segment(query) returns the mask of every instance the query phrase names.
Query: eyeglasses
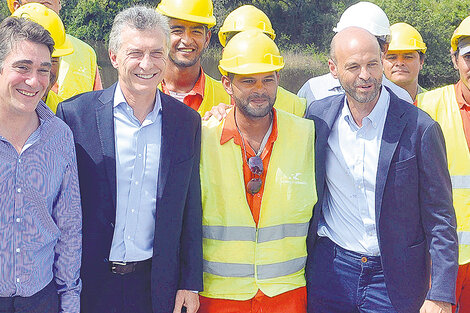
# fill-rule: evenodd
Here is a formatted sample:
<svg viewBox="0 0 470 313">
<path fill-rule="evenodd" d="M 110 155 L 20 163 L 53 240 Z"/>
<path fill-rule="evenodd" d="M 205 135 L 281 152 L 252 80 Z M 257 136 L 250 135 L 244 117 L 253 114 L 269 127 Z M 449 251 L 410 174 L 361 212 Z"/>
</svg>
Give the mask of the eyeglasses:
<svg viewBox="0 0 470 313">
<path fill-rule="evenodd" d="M 263 163 L 262 159 L 258 156 L 255 156 L 248 159 L 247 163 L 250 170 L 254 175 L 258 175 L 258 176 L 262 175 L 263 171 Z M 262 179 L 260 178 L 252 178 L 247 184 L 247 191 L 252 195 L 257 193 L 260 191 L 262 184 Z"/>
</svg>

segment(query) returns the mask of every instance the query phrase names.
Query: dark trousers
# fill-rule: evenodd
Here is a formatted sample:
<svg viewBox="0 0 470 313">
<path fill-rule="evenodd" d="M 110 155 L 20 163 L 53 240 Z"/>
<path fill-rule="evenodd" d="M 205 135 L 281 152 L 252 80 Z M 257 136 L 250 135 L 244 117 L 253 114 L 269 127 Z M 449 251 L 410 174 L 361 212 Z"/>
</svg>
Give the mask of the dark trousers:
<svg viewBox="0 0 470 313">
<path fill-rule="evenodd" d="M 41 290 L 35 294 L 29 297 L 22 297 L 18 296 L 10 297 L 0 297 L 0 313 L 58 313 L 59 302 L 58 298 L 57 289 L 54 281 L 51 281 L 48 285 Z"/>
<path fill-rule="evenodd" d="M 396 312 L 392 305 L 387 292 L 380 256 L 367 256 L 341 248 L 326 237 L 319 237 L 314 248 L 312 262 L 309 266 L 309 274 L 307 287 L 308 293 L 308 313 L 314 313 L 391 313 Z"/>
<path fill-rule="evenodd" d="M 100 274 L 101 284 L 98 286 L 86 286 L 87 281 L 83 280 L 83 289 L 81 297 L 81 312 L 86 313 L 152 313 L 151 292 L 151 262 L 148 262 L 145 266 L 141 267 L 134 272 L 123 275 L 110 273 L 110 272 Z"/>
</svg>

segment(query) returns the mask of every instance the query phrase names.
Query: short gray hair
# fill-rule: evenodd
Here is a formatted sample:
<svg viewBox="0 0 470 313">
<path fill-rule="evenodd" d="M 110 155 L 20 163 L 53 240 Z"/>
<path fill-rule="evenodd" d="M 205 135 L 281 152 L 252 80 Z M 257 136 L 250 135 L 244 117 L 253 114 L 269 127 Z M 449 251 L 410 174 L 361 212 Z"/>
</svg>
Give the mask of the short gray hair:
<svg viewBox="0 0 470 313">
<path fill-rule="evenodd" d="M 52 54 L 54 47 L 54 41 L 49 32 L 40 25 L 26 18 L 8 17 L 1 22 L 0 27 L 0 69 L 3 68 L 3 64 L 6 58 L 11 52 L 18 42 L 25 40 L 38 44 L 42 44 L 46 46 L 51 54 Z"/>
<path fill-rule="evenodd" d="M 121 45 L 121 33 L 125 27 L 130 27 L 134 29 L 143 31 L 150 30 L 161 30 L 165 36 L 166 42 L 166 49 L 168 50 L 170 46 L 170 34 L 169 19 L 159 13 L 154 9 L 142 6 L 134 6 L 123 11 L 116 15 L 112 27 L 109 37 L 109 50 L 114 53 L 118 52 Z"/>
</svg>

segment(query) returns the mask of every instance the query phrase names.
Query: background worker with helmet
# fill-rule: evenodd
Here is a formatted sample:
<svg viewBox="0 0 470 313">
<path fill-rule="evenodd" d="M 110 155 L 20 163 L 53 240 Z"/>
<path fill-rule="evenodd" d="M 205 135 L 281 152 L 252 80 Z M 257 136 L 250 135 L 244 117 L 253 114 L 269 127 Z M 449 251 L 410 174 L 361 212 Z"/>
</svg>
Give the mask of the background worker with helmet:
<svg viewBox="0 0 470 313">
<path fill-rule="evenodd" d="M 200 313 L 237 312 L 266 312 L 275 313 L 306 312 L 306 292 L 304 270 L 306 258 L 306 237 L 313 207 L 316 201 L 314 161 L 314 123 L 274 108 L 279 80 L 278 72 L 285 66 L 275 42 L 259 30 L 252 29 L 238 33 L 227 44 L 219 64 L 223 86 L 234 102 L 234 106 L 222 122 L 213 117 L 203 125 L 200 169 L 203 213 L 203 225 L 204 291 L 200 293 Z"/>
<path fill-rule="evenodd" d="M 25 17 L 30 19 L 48 30 L 55 43 L 51 58 L 52 64 L 50 76 L 50 83 L 43 98 L 43 100 L 50 109 L 55 113 L 59 102 L 63 101 L 61 97 L 51 90 L 52 86 L 56 83 L 60 64 L 60 57 L 71 54 L 74 50 L 72 44 L 66 35 L 64 26 L 59 16 L 54 11 L 39 3 L 30 3 L 21 7 L 12 14 L 12 16 L 19 17 Z"/>
<path fill-rule="evenodd" d="M 459 266 L 456 290 L 456 299 L 459 313 L 470 312 L 470 17 L 466 17 L 455 30 L 451 40 L 451 53 L 454 66 L 459 72 L 460 80 L 454 85 L 450 85 L 417 95 L 417 106 L 425 111 L 440 124 L 446 141 L 448 167 L 452 182 L 453 202 L 457 219 L 457 231 L 459 243 Z M 452 310 L 456 312 L 456 305 Z"/>
<path fill-rule="evenodd" d="M 416 95 L 425 91 L 418 83 L 418 79 L 419 73 L 422 68 L 424 61 L 424 56 L 427 48 L 419 32 L 412 26 L 406 23 L 396 23 L 390 27 L 391 35 L 392 39 L 384 59 L 384 72 L 386 77 L 394 83 L 406 90 L 414 101 L 416 99 Z"/>
<path fill-rule="evenodd" d="M 384 11 L 376 5 L 370 2 L 360 2 L 351 6 L 342 14 L 340 19 L 333 31 L 337 33 L 342 30 L 348 27 L 354 26 L 363 28 L 367 30 L 376 37 L 381 47 L 383 53 L 386 53 L 391 39 L 390 26 L 389 20 Z M 332 95 L 344 93 L 339 81 L 337 78 L 333 77 L 331 73 L 309 79 L 300 89 L 297 94 L 299 97 L 306 98 L 308 106 L 313 101 L 322 99 Z M 390 81 L 384 75 L 382 79 L 383 85 L 389 88 L 400 98 L 410 103 L 413 102 L 408 92 Z"/>
<path fill-rule="evenodd" d="M 242 31 L 252 29 L 259 29 L 273 40 L 275 39 L 275 32 L 267 15 L 262 11 L 251 5 L 243 5 L 230 13 L 226 18 L 218 34 L 220 43 L 224 48 L 227 42 L 236 34 Z M 303 117 L 306 107 L 306 100 L 303 98 L 299 98 L 298 96 L 279 86 L 277 93 L 275 107 L 276 109 L 280 109 L 298 116 Z"/>
<path fill-rule="evenodd" d="M 230 99 L 224 90 L 220 82 L 205 74 L 201 65 L 201 56 L 209 44 L 211 36 L 210 29 L 217 23 L 213 13 L 213 5 L 211 0 L 162 0 L 156 10 L 160 13 L 170 18 L 170 29 L 171 29 L 169 58 L 164 79 L 160 85 L 163 92 L 179 100 L 197 111 L 202 116 L 214 106 L 220 103 L 229 103 Z"/>
<path fill-rule="evenodd" d="M 52 89 L 64 100 L 81 93 L 89 91 L 102 89 L 102 84 L 97 65 L 96 54 L 92 47 L 79 39 L 67 34 L 66 37 L 72 44 L 74 48 L 74 52 L 61 58 L 60 63 L 60 69 L 57 76 L 57 81 Z M 47 1 L 39 0 L 7 0 L 8 8 L 12 13 L 22 5 L 33 2 L 37 2 L 41 3 L 58 14 L 61 8 L 61 0 L 51 0 Z"/>
</svg>

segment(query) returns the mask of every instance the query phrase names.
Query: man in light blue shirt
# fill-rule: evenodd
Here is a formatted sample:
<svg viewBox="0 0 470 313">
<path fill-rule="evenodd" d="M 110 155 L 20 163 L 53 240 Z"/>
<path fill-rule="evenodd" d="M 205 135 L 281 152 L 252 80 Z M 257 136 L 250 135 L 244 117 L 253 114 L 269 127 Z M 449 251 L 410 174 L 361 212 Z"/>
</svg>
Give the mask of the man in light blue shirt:
<svg viewBox="0 0 470 313">
<path fill-rule="evenodd" d="M 112 65 L 118 70 L 118 82 L 105 90 L 86 93 L 59 104 L 57 113 L 72 129 L 76 146 L 83 212 L 82 311 L 89 313 L 154 313 L 181 312 L 184 306 L 188 313 L 196 313 L 199 304 L 197 291 L 202 291 L 202 214 L 199 172 L 201 119 L 198 113 L 177 100 L 160 92 L 157 87 L 162 81 L 168 59 L 170 29 L 167 18 L 150 8 L 132 7 L 118 14 L 114 20 L 109 42 L 109 53 Z"/>
<path fill-rule="evenodd" d="M 50 83 L 51 58 L 54 42 L 48 31 L 38 24 L 22 18 L 9 17 L 0 24 L 0 241 L 0 312 L 11 313 L 55 313 L 59 312 L 80 313 L 80 264 L 82 247 L 81 226 L 82 220 L 75 150 L 71 131 L 41 100 Z"/>
<path fill-rule="evenodd" d="M 451 184 L 447 166 L 444 140 L 440 126 L 424 112 L 399 98 L 387 87 L 382 86 L 383 68 L 383 54 L 375 37 L 364 28 L 349 27 L 337 33 L 331 44 L 329 64 L 331 73 L 338 77 L 345 94 L 327 97 L 308 107 L 306 118 L 314 119 L 316 128 L 316 182 L 320 197 L 315 207 L 308 240 L 309 253 L 306 270 L 309 312 L 321 313 L 380 312 L 418 312 L 425 313 L 438 312 L 451 313 L 451 305 L 455 300 L 455 283 L 458 266 L 457 260 L 458 252 L 455 213 L 453 209 Z"/>
<path fill-rule="evenodd" d="M 156 207 L 157 183 L 160 162 L 159 158 L 161 146 L 161 104 L 160 97 L 156 97 L 152 110 L 141 123 L 134 115 L 134 109 L 127 103 L 118 82 L 115 88 L 113 110 L 114 121 L 116 156 L 116 172 L 117 194 L 116 222 L 109 260 L 114 261 L 134 262 L 135 261 L 146 260 L 152 257 Z"/>
</svg>

